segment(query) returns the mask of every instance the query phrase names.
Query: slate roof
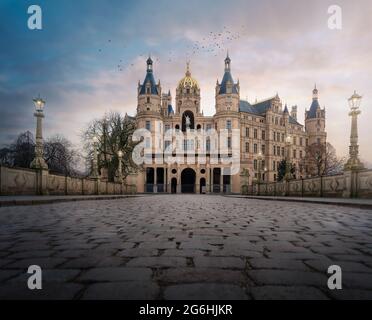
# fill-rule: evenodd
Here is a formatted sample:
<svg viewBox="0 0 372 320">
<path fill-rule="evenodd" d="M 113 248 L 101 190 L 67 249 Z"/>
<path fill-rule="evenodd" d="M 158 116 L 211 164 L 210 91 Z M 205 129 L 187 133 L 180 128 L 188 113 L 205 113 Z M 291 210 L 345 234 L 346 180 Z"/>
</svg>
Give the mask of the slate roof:
<svg viewBox="0 0 372 320">
<path fill-rule="evenodd" d="M 319 99 L 313 99 L 312 103 L 308 112 L 307 113 L 307 118 L 316 118 L 316 113 L 318 108 L 320 108 L 320 106 L 318 100 Z"/>
<path fill-rule="evenodd" d="M 174 111 L 172 105 L 168 105 L 168 114 L 174 113 Z"/>
<path fill-rule="evenodd" d="M 146 76 L 142 85 L 141 86 L 140 94 L 145 94 L 146 92 L 146 84 L 150 82 L 150 86 L 151 90 L 150 89 L 151 94 L 156 95 L 158 95 L 158 91 L 157 89 L 155 79 L 152 70 L 147 70 Z"/>
<path fill-rule="evenodd" d="M 264 115 L 271 105 L 271 101 L 275 98 L 271 98 L 254 104 L 253 105 L 248 102 L 244 100 L 240 100 L 239 109 L 240 112 L 244 112 L 257 115 Z M 296 119 L 291 116 L 289 116 L 289 123 L 292 124 L 300 125 L 302 124 L 298 123 Z M 288 108 L 287 111 L 288 113 Z"/>
<path fill-rule="evenodd" d="M 237 94 L 238 92 L 237 85 L 235 84 L 230 71 L 228 70 L 226 70 L 223 77 L 222 81 L 220 85 L 219 94 L 226 94 L 227 92 L 227 83 L 229 82 L 233 85 L 232 88 L 232 93 Z"/>
</svg>

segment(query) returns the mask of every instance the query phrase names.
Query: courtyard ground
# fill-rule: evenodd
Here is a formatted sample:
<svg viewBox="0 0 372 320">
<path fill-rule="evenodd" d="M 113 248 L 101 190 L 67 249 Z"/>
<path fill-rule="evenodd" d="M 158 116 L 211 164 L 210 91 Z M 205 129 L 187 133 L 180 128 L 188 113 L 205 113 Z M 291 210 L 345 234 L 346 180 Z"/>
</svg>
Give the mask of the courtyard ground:
<svg viewBox="0 0 372 320">
<path fill-rule="evenodd" d="M 356 299 L 372 299 L 372 210 L 321 204 L 262 200 L 212 195 L 183 195 L 152 195 L 119 199 L 57 203 L 41 205 L 6 207 L 0 208 L 0 299 Z M 29 290 L 26 285 L 29 275 L 25 272 L 30 265 L 39 265 L 43 271 L 43 290 Z M 330 265 L 339 265 L 342 269 L 343 290 L 329 290 L 327 286 L 327 270 Z"/>
</svg>

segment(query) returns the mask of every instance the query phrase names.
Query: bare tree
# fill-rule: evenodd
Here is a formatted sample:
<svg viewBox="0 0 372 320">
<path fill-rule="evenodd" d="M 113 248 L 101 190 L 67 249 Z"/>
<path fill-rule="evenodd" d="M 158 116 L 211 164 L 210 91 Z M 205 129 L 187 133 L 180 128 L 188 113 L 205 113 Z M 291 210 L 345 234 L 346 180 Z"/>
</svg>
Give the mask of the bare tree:
<svg viewBox="0 0 372 320">
<path fill-rule="evenodd" d="M 44 144 L 44 158 L 46 161 L 51 172 L 67 175 L 75 175 L 76 171 L 75 169 L 78 159 L 78 153 L 72 146 L 71 142 L 59 134 L 46 140 Z M 34 138 L 31 132 L 28 131 L 20 134 L 17 138 L 14 143 L 0 150 L 0 163 L 7 166 L 16 167 L 29 168 L 35 156 L 35 145 Z"/>
<path fill-rule="evenodd" d="M 303 161 L 303 164 L 306 169 L 307 175 L 312 176 L 331 175 L 341 173 L 346 159 L 337 157 L 335 148 L 331 144 L 327 142 L 326 144 L 320 144 L 316 143 L 308 146 L 306 149 L 306 156 Z"/>
<path fill-rule="evenodd" d="M 63 174 L 69 176 L 73 176 L 77 174 L 76 168 L 78 160 L 79 153 L 73 148 L 72 143 L 61 135 L 56 135 L 46 140 L 44 147 L 44 157 L 48 165 L 50 171 L 53 172 Z"/>
<path fill-rule="evenodd" d="M 35 144 L 33 136 L 30 131 L 26 131 L 18 135 L 18 136 L 14 142 L 8 146 L 0 150 L 1 164 L 6 165 L 12 167 L 18 167 L 29 168 L 31 163 L 35 156 Z"/>
<path fill-rule="evenodd" d="M 118 152 L 119 150 L 123 152 L 122 174 L 124 178 L 131 172 L 138 168 L 132 159 L 132 152 L 137 143 L 133 142 L 131 137 L 135 129 L 135 121 L 127 116 L 123 116 L 119 113 L 115 112 L 110 112 L 100 119 L 96 119 L 89 123 L 82 135 L 84 149 L 86 153 L 87 165 L 91 171 L 91 165 L 93 157 L 93 136 L 98 138 L 99 169 L 103 174 L 103 170 L 107 169 L 107 177 L 109 181 L 114 181 L 118 167 Z"/>
</svg>

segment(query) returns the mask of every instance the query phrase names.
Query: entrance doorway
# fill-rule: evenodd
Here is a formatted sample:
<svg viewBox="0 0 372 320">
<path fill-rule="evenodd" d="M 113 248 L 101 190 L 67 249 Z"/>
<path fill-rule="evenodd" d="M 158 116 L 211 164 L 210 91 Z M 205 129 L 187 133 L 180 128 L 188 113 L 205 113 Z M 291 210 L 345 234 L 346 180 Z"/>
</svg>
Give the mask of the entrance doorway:
<svg viewBox="0 0 372 320">
<path fill-rule="evenodd" d="M 177 180 L 176 178 L 172 178 L 171 181 L 171 193 L 177 193 Z"/>
<path fill-rule="evenodd" d="M 201 193 L 206 193 L 205 186 L 206 188 L 206 180 L 205 178 L 201 178 L 200 181 L 200 193 L 203 194 Z"/>
<path fill-rule="evenodd" d="M 196 174 L 194 170 L 190 168 L 187 168 L 183 170 L 181 174 L 181 192 L 184 193 L 194 193 L 195 191 L 195 186 Z"/>
</svg>

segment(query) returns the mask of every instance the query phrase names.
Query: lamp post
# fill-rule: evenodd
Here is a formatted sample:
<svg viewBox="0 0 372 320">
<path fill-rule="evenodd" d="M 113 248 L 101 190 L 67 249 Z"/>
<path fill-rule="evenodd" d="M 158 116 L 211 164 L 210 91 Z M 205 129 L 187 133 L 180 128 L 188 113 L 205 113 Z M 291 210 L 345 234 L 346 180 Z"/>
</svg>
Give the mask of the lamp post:
<svg viewBox="0 0 372 320">
<path fill-rule="evenodd" d="M 98 139 L 95 135 L 92 140 L 93 142 L 93 159 L 92 172 L 92 176 L 94 179 L 98 179 L 98 156 L 97 151 L 98 143 Z"/>
<path fill-rule="evenodd" d="M 260 191 L 261 177 L 261 164 L 263 156 L 262 157 L 262 152 L 260 151 L 258 155 L 258 181 L 257 179 L 258 183 L 258 195 L 260 195 Z"/>
<path fill-rule="evenodd" d="M 357 117 L 361 112 L 359 109 L 361 102 L 362 96 L 358 95 L 355 90 L 354 93 L 348 100 L 351 111 L 348 116 L 351 116 L 351 132 L 350 139 L 349 154 L 349 158 L 345 166 L 345 171 L 354 170 L 359 170 L 364 168 L 363 164 L 359 159 L 358 133 Z"/>
<path fill-rule="evenodd" d="M 36 138 L 35 153 L 35 157 L 30 166 L 30 167 L 34 169 L 40 169 L 45 170 L 49 169 L 43 157 L 43 148 L 42 125 L 42 120 L 44 117 L 43 109 L 45 104 L 45 101 L 39 97 L 34 99 L 33 100 L 35 107 L 36 112 L 35 110 L 34 116 L 36 117 Z"/>
<path fill-rule="evenodd" d="M 120 183 L 124 182 L 123 181 L 122 168 L 122 163 L 123 153 L 120 149 L 118 152 L 118 178 Z"/>
<path fill-rule="evenodd" d="M 284 177 L 286 181 L 289 181 L 291 178 L 291 172 L 290 155 L 290 148 L 292 141 L 292 137 L 289 135 L 288 134 L 285 140 L 286 146 L 286 155 L 285 159 L 286 163 L 285 171 L 285 175 Z"/>
<path fill-rule="evenodd" d="M 241 176 L 244 177 L 244 182 L 242 183 L 244 183 L 242 187 L 242 194 L 248 194 L 249 177 L 250 176 L 249 174 L 249 170 L 247 168 L 243 168 L 242 173 L 241 171 Z"/>
</svg>

